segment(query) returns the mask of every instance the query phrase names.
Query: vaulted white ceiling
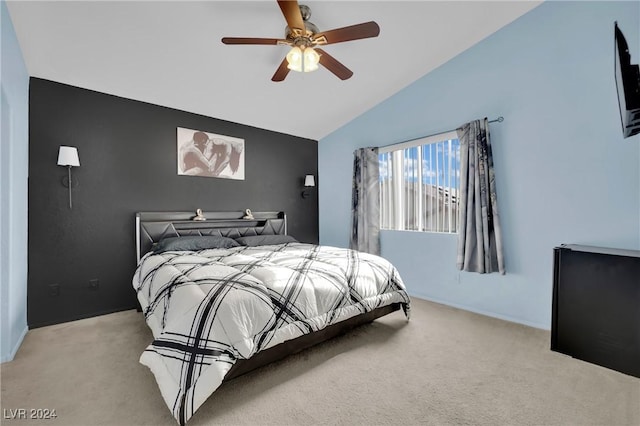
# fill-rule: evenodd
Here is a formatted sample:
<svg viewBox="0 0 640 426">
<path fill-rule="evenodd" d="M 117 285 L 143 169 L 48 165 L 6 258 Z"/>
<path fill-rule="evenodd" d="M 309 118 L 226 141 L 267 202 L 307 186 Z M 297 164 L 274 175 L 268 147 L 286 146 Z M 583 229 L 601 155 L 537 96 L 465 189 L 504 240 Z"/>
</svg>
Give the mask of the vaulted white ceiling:
<svg viewBox="0 0 640 426">
<path fill-rule="evenodd" d="M 373 20 L 381 27 L 380 37 L 326 46 L 325 50 L 355 72 L 351 79 L 342 81 L 323 68 L 308 74 L 291 72 L 284 82 L 276 83 L 269 80 L 289 49 L 285 46 L 226 46 L 219 41 L 224 36 L 284 38 L 285 21 L 276 1 L 113 1 L 105 2 L 83 1 L 7 1 L 29 75 L 119 96 L 312 139 L 320 139 L 538 5 L 540 1 L 300 1 L 312 9 L 311 21 L 322 31 Z"/>
</svg>

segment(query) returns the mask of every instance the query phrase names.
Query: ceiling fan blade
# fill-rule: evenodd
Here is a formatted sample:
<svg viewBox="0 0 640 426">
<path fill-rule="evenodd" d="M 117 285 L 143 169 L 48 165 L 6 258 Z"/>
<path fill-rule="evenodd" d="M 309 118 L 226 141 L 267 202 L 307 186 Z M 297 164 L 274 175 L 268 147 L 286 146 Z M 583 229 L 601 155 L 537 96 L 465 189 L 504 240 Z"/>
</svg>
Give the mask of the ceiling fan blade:
<svg viewBox="0 0 640 426">
<path fill-rule="evenodd" d="M 230 45 L 277 45 L 279 42 L 288 44 L 289 42 L 283 39 L 267 38 L 254 38 L 232 37 L 223 37 L 221 41 L 225 44 Z"/>
<path fill-rule="evenodd" d="M 287 57 L 285 57 L 271 79 L 272 81 L 276 82 L 283 81 L 289 73 L 288 62 L 286 58 Z"/>
<path fill-rule="evenodd" d="M 349 79 L 353 74 L 353 72 L 341 63 L 321 49 L 319 48 L 314 48 L 320 55 L 319 63 L 322 65 L 342 80 Z"/>
<path fill-rule="evenodd" d="M 304 35 L 305 31 L 305 27 L 301 12 L 297 1 L 279 0 L 278 3 L 285 18 L 289 27 L 291 30 L 296 29 L 300 30 Z"/>
<path fill-rule="evenodd" d="M 317 33 L 312 38 L 315 44 L 330 44 L 343 42 L 367 38 L 376 37 L 380 34 L 380 28 L 375 21 L 368 22 Z"/>
</svg>

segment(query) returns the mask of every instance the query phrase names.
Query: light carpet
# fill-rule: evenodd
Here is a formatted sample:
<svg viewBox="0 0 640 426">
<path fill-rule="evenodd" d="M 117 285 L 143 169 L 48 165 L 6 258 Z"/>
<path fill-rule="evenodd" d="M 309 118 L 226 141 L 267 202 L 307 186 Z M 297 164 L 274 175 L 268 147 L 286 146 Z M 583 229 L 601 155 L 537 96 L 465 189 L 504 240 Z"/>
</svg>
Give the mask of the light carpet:
<svg viewBox="0 0 640 426">
<path fill-rule="evenodd" d="M 407 322 L 402 313 L 397 312 L 332 340 L 224 384 L 198 411 L 188 426 L 223 424 L 240 425 L 595 425 L 640 425 L 640 379 L 549 351 L 550 332 L 479 315 L 414 298 L 411 321 Z M 138 362 L 139 356 L 153 338 L 140 313 L 127 311 L 29 331 L 14 360 L 1 365 L 2 425 L 176 425 L 150 371 Z M 57 418 L 50 420 L 10 420 L 10 412 L 19 409 L 56 409 Z"/>
</svg>

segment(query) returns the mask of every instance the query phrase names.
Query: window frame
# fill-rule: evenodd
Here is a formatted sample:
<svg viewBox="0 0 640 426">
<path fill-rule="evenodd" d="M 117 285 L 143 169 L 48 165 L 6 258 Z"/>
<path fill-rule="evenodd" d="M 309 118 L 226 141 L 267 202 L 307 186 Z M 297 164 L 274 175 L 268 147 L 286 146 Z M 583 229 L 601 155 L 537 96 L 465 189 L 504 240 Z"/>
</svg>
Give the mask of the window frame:
<svg viewBox="0 0 640 426">
<path fill-rule="evenodd" d="M 384 227 L 382 222 L 383 214 L 380 215 L 380 230 L 432 233 L 457 235 L 460 230 L 451 230 L 452 220 L 452 208 L 448 209 L 448 219 L 449 231 L 430 230 L 426 230 L 423 221 L 423 214 L 425 197 L 421 196 L 417 197 L 417 229 L 407 229 L 404 223 L 405 217 L 405 213 L 403 203 L 402 191 L 404 179 L 391 179 L 391 183 L 389 187 L 393 186 L 393 203 L 397 206 L 401 206 L 400 210 L 402 214 L 395 215 L 392 225 L 394 227 Z M 397 151 L 403 151 L 409 148 L 417 148 L 417 158 L 422 158 L 422 146 L 427 145 L 441 143 L 454 139 L 459 141 L 458 132 L 454 130 L 411 140 L 378 148 L 378 155 L 387 154 Z M 391 160 L 392 166 L 392 170 L 403 170 L 401 177 L 404 178 L 403 159 L 403 154 L 393 156 Z M 424 185 L 422 173 L 424 168 L 417 166 L 417 193 L 422 194 Z M 430 228 L 438 229 L 438 221 L 433 227 L 433 221 Z M 449 184 L 447 188 L 451 189 L 451 179 L 449 174 Z M 436 180 L 436 189 L 440 186 L 445 187 L 445 185 L 439 185 Z M 381 201 L 382 201 L 382 184 L 380 186 Z M 451 153 L 450 151 L 448 157 L 451 165 Z M 459 228 L 459 221 L 455 221 L 458 228 Z M 384 208 L 381 202 L 381 213 Z M 438 160 L 436 156 L 436 165 Z"/>
</svg>

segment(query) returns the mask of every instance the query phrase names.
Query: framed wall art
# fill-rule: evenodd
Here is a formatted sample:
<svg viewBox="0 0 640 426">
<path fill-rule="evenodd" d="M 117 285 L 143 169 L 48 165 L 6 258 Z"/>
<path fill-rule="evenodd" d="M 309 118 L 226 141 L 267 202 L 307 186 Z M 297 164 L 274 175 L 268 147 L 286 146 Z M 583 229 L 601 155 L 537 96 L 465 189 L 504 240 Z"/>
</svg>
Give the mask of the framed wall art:
<svg viewBox="0 0 640 426">
<path fill-rule="evenodd" d="M 196 130 L 177 127 L 177 161 L 178 175 L 198 176 L 223 178 L 241 180 L 245 180 L 245 143 L 243 139 Z"/>
</svg>

